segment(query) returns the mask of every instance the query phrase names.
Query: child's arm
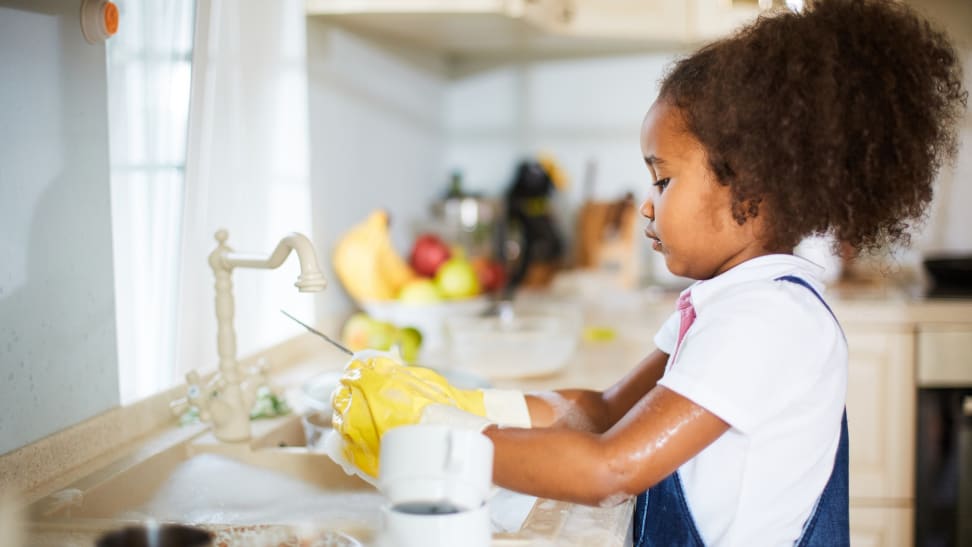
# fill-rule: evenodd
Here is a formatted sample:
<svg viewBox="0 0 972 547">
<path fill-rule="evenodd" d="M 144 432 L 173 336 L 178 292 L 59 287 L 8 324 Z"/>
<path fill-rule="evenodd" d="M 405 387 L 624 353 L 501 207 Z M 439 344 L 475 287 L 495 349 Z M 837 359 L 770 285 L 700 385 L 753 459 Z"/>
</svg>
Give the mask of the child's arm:
<svg viewBox="0 0 972 547">
<path fill-rule="evenodd" d="M 525 396 L 533 427 L 547 427 L 554 426 L 598 433 L 603 433 L 609 429 L 643 397 L 653 388 L 662 376 L 669 355 L 656 349 L 645 358 L 630 372 L 613 386 L 603 392 L 577 389 L 559 390 L 552 393 L 539 393 Z"/>
<path fill-rule="evenodd" d="M 503 487 L 537 496 L 593 505 L 614 504 L 639 493 L 659 482 L 729 429 L 728 424 L 688 399 L 662 386 L 657 386 L 641 399 L 613 426 L 602 435 L 560 428 L 534 429 L 507 429 L 491 426 L 483 432 L 494 442 L 494 482 Z"/>
</svg>

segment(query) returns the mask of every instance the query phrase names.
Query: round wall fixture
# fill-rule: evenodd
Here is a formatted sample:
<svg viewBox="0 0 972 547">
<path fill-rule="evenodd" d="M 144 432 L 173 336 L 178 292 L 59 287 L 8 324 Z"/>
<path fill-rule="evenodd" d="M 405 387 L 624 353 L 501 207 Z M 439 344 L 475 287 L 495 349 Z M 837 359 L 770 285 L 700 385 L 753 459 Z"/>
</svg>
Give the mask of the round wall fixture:
<svg viewBox="0 0 972 547">
<path fill-rule="evenodd" d="M 82 34 L 87 42 L 91 44 L 103 43 L 118 31 L 119 13 L 117 5 L 108 0 L 82 0 L 80 13 Z"/>
</svg>

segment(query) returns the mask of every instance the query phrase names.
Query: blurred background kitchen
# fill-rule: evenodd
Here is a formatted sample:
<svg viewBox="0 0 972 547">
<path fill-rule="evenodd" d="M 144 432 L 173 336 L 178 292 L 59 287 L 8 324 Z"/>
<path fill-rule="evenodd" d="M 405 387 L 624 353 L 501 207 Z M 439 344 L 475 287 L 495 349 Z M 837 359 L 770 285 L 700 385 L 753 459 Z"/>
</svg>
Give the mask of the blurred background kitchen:
<svg viewBox="0 0 972 547">
<path fill-rule="evenodd" d="M 186 370 L 216 361 L 211 274 L 205 258 L 215 244 L 212 233 L 224 226 L 236 250 L 269 251 L 287 231 L 308 233 L 320 254 L 330 286 L 312 299 L 294 292 L 295 260 L 272 272 L 238 271 L 234 276 L 239 353 L 244 356 L 302 332 L 275 312 L 282 307 L 322 324 L 346 318 L 356 307 L 335 276 L 329 258 L 338 237 L 377 208 L 388 210 L 393 243 L 404 256 L 424 231 L 448 235 L 464 222 L 489 234 L 482 252 L 511 266 L 517 251 L 504 218 L 523 166 L 540 165 L 551 184 L 540 194 L 558 245 L 551 270 L 532 281 L 541 288 L 584 265 L 629 291 L 661 291 L 682 288 L 645 245 L 636 209 L 650 186 L 638 144 L 641 118 L 656 96 L 656 83 L 673 59 L 784 2 L 745 0 L 197 0 L 118 0 L 118 34 L 78 48 L 78 2 L 55 0 L 0 0 L 0 401 L 0 453 L 8 452 L 119 405 L 129 404 L 181 382 Z M 872 285 L 906 285 L 916 299 L 927 289 L 923 258 L 972 255 L 972 113 L 965 114 L 958 161 L 942 170 L 931 214 L 909 250 L 848 262 L 832 254 L 827 240 L 806 242 L 801 251 L 829 268 L 832 281 Z M 907 0 L 949 32 L 965 62 L 967 87 L 972 88 L 972 4 L 967 0 Z M 469 198 L 465 220 L 447 210 L 449 198 Z"/>
</svg>

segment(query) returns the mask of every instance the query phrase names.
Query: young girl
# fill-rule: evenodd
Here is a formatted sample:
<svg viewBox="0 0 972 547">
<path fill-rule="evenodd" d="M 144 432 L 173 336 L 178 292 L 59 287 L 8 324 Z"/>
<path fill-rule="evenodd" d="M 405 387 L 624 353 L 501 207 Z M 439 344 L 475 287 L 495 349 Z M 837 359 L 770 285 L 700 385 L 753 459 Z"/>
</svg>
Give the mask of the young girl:
<svg viewBox="0 0 972 547">
<path fill-rule="evenodd" d="M 569 390 L 520 398 L 532 428 L 486 426 L 484 432 L 495 446 L 494 483 L 541 497 L 591 504 L 612 504 L 637 495 L 632 534 L 635 545 L 848 545 L 847 438 L 844 414 L 848 348 L 840 327 L 822 298 L 821 268 L 792 254 L 795 244 L 810 234 L 830 234 L 851 247 L 865 251 L 908 241 L 907 229 L 924 214 L 937 170 L 956 150 L 955 126 L 965 107 L 959 63 L 947 39 L 901 3 L 873 0 L 817 0 L 802 12 L 766 17 L 674 64 L 642 124 L 641 149 L 652 186 L 640 210 L 647 220 L 645 234 L 673 274 L 699 280 L 679 296 L 678 309 L 653 337 L 656 349 L 607 391 Z M 401 423 L 441 420 L 441 402 L 490 417 L 491 394 L 477 399 L 430 376 L 411 379 L 410 403 L 389 414 Z M 414 367 L 376 367 L 359 361 L 335 398 L 335 424 L 352 446 L 349 457 L 367 443 L 349 427 L 352 410 L 381 415 L 377 396 L 370 403 L 360 374 L 377 374 L 386 388 Z M 377 426 L 369 451 L 383 431 Z"/>
</svg>

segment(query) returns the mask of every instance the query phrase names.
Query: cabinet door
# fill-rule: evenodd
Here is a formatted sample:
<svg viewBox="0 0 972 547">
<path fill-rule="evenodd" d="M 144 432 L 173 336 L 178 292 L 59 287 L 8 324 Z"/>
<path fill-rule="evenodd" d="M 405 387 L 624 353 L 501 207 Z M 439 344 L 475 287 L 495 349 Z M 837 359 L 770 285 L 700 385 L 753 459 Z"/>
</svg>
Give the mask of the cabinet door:
<svg viewBox="0 0 972 547">
<path fill-rule="evenodd" d="M 851 547 L 904 547 L 913 544 L 913 511 L 911 507 L 894 508 L 888 507 L 857 507 L 852 505 L 850 512 Z"/>
<path fill-rule="evenodd" d="M 562 31 L 576 36 L 607 37 L 618 39 L 650 40 L 679 44 L 697 43 L 723 37 L 744 24 L 755 20 L 760 11 L 756 2 L 728 2 L 724 0 L 684 0 L 676 2 L 668 0 L 573 0 L 567 3 L 573 7 L 570 18 L 564 23 Z"/>
<path fill-rule="evenodd" d="M 910 331 L 875 328 L 852 328 L 847 330 L 849 349 L 849 374 L 847 404 L 850 450 L 850 496 L 853 504 L 855 499 L 908 500 L 913 499 L 915 406 L 914 337 Z"/>
</svg>

